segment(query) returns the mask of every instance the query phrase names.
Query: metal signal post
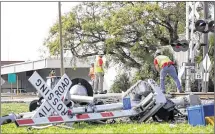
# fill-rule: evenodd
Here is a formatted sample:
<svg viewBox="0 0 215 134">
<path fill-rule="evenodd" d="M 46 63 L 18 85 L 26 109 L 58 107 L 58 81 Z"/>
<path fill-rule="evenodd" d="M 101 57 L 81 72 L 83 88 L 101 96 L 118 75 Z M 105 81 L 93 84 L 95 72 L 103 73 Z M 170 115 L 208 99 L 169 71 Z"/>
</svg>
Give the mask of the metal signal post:
<svg viewBox="0 0 215 134">
<path fill-rule="evenodd" d="M 59 34 L 60 38 L 59 36 L 60 44 L 59 43 L 60 47 L 60 54 L 61 68 L 61 76 L 63 76 L 64 72 L 64 68 L 63 61 L 64 63 L 63 58 L 63 51 L 62 36 L 62 29 L 61 14 L 61 3 L 59 0 L 58 4 L 59 14 Z"/>
<path fill-rule="evenodd" d="M 211 32 L 213 33 L 215 31 L 214 28 L 214 21 L 209 21 L 208 14 L 208 2 L 204 2 L 204 19 L 201 19 L 199 18 L 200 16 L 198 12 L 200 12 L 199 7 L 199 3 L 201 2 L 187 2 L 186 5 L 186 40 L 189 40 L 190 44 L 189 43 L 189 48 L 187 60 L 187 64 L 196 62 L 194 60 L 197 53 L 198 49 L 200 46 L 204 46 L 203 49 L 203 58 L 202 65 L 204 69 L 204 74 L 202 86 L 203 90 L 201 91 L 207 92 L 208 90 L 208 86 L 209 70 L 211 63 L 210 59 L 208 55 L 208 33 Z M 192 80 L 190 67 L 189 69 L 188 67 L 186 70 L 186 81 L 185 85 L 186 91 L 190 92 L 190 83 L 191 83 L 190 79 Z M 201 35 L 203 38 L 203 43 L 199 41 L 201 40 L 199 36 L 197 35 Z M 191 7 L 191 12 L 190 10 Z"/>
<path fill-rule="evenodd" d="M 203 34 L 203 40 L 204 44 L 207 44 L 207 45 L 203 47 L 203 59 L 205 57 L 208 52 L 209 44 L 208 46 L 208 33 L 204 33 L 206 34 Z M 203 8 L 204 12 L 204 18 L 205 20 L 208 19 L 208 9 L 209 11 L 208 6 L 208 2 L 204 2 Z M 208 90 L 208 83 L 209 82 L 205 81 L 203 83 L 202 89 L 203 87 L 202 91 L 207 92 Z M 203 72 L 208 73 L 206 71 Z"/>
<path fill-rule="evenodd" d="M 215 66 L 215 32 L 214 33 L 214 65 L 212 66 Z M 215 89 L 215 67 L 214 68 L 214 91 Z M 215 1 L 214 3 L 214 23 L 215 21 Z M 214 28 L 214 30 L 215 30 L 215 29 Z"/>
</svg>

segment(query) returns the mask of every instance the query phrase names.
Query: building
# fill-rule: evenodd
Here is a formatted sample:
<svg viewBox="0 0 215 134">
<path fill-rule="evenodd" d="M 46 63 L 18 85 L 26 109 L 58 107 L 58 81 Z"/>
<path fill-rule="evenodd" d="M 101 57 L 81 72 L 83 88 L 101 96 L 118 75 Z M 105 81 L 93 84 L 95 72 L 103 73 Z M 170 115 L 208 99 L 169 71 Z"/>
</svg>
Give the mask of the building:
<svg viewBox="0 0 215 134">
<path fill-rule="evenodd" d="M 48 59 L 44 59 L 35 61 L 26 61 L 28 62 L 20 61 L 2 61 L 1 72 L 2 77 L 5 81 L 5 82 L 2 86 L 2 92 L 11 92 L 11 90 L 18 89 L 24 89 L 28 92 L 35 92 L 36 90 L 31 84 L 28 80 L 35 70 L 36 71 L 37 71 L 44 80 L 46 80 L 46 78 L 49 74 L 50 69 L 55 69 L 56 73 L 56 75 L 60 76 L 60 59 L 54 58 L 56 59 L 50 58 L 46 58 Z M 91 79 L 88 77 L 88 73 L 90 65 L 88 62 L 79 60 L 76 62 L 76 66 L 73 64 L 71 64 L 71 58 L 66 58 L 64 59 L 64 63 L 65 73 L 72 79 L 77 78 L 81 78 L 85 79 L 89 81 Z M 8 74 L 10 74 L 11 73 L 15 73 L 17 77 L 17 82 L 12 84 L 11 84 L 7 82 L 8 78 Z"/>
<path fill-rule="evenodd" d="M 25 62 L 23 61 L 1 61 L 1 66 L 12 64 L 16 63 Z"/>
</svg>

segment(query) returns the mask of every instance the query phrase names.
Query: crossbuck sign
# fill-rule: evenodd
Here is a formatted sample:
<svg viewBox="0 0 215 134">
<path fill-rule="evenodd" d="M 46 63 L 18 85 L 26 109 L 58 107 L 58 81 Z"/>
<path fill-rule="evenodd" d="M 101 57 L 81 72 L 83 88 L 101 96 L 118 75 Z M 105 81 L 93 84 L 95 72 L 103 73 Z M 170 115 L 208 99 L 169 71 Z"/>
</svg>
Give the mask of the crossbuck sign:
<svg viewBox="0 0 215 134">
<path fill-rule="evenodd" d="M 37 110 L 33 117 L 37 118 L 38 117 L 51 116 L 54 112 L 58 112 L 56 113 L 61 116 L 65 116 L 67 114 L 68 110 L 67 106 L 63 103 L 64 100 L 66 95 L 72 84 L 72 82 L 69 77 L 65 74 L 64 74 L 58 82 L 56 86 L 52 89 L 49 87 L 47 85 L 40 75 L 35 71 L 31 77 L 29 79 L 30 82 L 36 89 L 44 98 L 45 100 L 42 104 Z"/>
</svg>

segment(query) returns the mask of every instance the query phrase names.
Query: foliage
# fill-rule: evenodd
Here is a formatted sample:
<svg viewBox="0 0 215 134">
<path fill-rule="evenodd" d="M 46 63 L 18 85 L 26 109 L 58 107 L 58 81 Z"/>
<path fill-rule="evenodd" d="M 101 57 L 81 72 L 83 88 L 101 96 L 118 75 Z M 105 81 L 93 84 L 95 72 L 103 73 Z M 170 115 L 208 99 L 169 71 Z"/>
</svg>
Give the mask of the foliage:
<svg viewBox="0 0 215 134">
<path fill-rule="evenodd" d="M 120 74 L 116 76 L 112 86 L 111 85 L 110 91 L 116 93 L 121 93 L 122 91 L 126 92 L 125 91 L 130 88 L 131 84 L 128 74 L 124 73 L 122 74 Z"/>
<path fill-rule="evenodd" d="M 168 46 L 170 42 L 172 42 L 178 39 L 178 34 L 185 32 L 185 2 L 83 2 L 75 7 L 68 13 L 62 17 L 62 23 L 64 47 L 71 49 L 71 53 L 78 58 L 84 58 L 96 55 L 100 53 L 110 57 L 110 61 L 118 64 L 122 64 L 122 66 L 138 69 L 135 77 L 133 81 L 134 82 L 140 79 L 152 78 L 158 80 L 158 74 L 155 70 L 153 64 L 153 54 L 155 51 L 163 46 Z M 59 55 L 58 40 L 58 21 L 50 29 L 49 35 L 45 41 L 44 44 L 50 51 L 52 55 Z"/>
<path fill-rule="evenodd" d="M 166 92 L 177 92 L 177 88 L 175 84 L 175 81 L 173 80 L 174 79 L 169 76 L 167 76 L 165 80 L 165 84 Z"/>
<path fill-rule="evenodd" d="M 117 122 L 116 124 L 110 124 L 92 125 L 82 122 L 79 124 L 74 124 L 74 126 L 72 126 L 76 129 L 70 129 L 55 127 L 45 128 L 47 129 L 36 130 L 34 129 L 29 131 L 26 127 L 17 127 L 14 122 L 14 124 L 9 124 L 1 126 L 1 133 L 10 133 L 8 134 L 17 133 L 68 133 L 213 133 L 214 129 L 213 126 L 208 125 L 207 127 L 201 126 L 193 127 L 187 124 L 178 124 L 172 125 L 165 123 L 131 123 L 129 124 Z M 3 103 L 2 105 L 3 115 L 5 115 L 11 113 L 12 111 L 16 113 L 27 111 L 28 107 L 28 105 L 24 103 L 12 103 L 8 104 Z"/>
<path fill-rule="evenodd" d="M 214 82 L 215 77 L 214 79 L 214 72 L 215 74 L 214 69 L 214 65 L 215 67 L 214 60 L 215 62 L 214 55 L 214 50 L 215 52 L 214 48 L 215 40 L 214 41 L 214 36 L 215 35 L 211 34 L 209 40 L 209 52 L 208 53 L 212 64 L 211 65 L 212 69 L 211 67 L 210 77 Z"/>
<path fill-rule="evenodd" d="M 71 10 L 68 14 L 64 15 L 62 19 L 64 47 L 70 48 L 73 55 L 80 58 L 96 55 L 100 52 L 111 56 L 112 61 L 123 64 L 126 66 L 139 69 L 147 63 L 150 63 L 152 58 L 151 53 L 155 51 L 159 47 L 165 45 L 169 45 L 170 42 L 178 39 L 178 34 L 184 32 L 185 21 L 185 2 L 84 2 Z M 59 51 L 58 44 L 58 22 L 50 28 L 50 34 L 45 41 L 44 45 L 49 48 L 52 55 L 57 55 Z"/>
</svg>

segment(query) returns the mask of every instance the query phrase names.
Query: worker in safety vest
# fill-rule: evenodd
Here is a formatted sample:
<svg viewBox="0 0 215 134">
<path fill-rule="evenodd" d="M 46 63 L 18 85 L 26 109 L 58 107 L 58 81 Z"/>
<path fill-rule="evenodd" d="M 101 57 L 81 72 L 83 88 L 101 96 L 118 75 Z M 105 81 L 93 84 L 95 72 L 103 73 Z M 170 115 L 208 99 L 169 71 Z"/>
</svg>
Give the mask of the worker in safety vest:
<svg viewBox="0 0 215 134">
<path fill-rule="evenodd" d="M 183 93 L 181 85 L 177 75 L 175 67 L 173 66 L 174 62 L 173 62 L 169 59 L 170 58 L 166 56 L 161 54 L 161 52 L 156 52 L 154 56 L 155 57 L 154 62 L 155 67 L 158 72 L 160 72 L 160 87 L 163 93 L 167 93 L 165 91 L 165 78 L 167 74 L 171 76 L 174 80 L 176 84 L 177 88 L 180 93 Z"/>
<path fill-rule="evenodd" d="M 103 87 L 104 75 L 103 62 L 102 55 L 99 55 L 98 58 L 98 60 L 96 60 L 95 65 L 95 70 L 94 68 L 95 75 L 94 88 L 94 92 L 95 94 L 99 93 L 101 94 L 105 94 L 105 92 L 103 92 Z"/>
<path fill-rule="evenodd" d="M 91 79 L 92 85 L 93 88 L 94 86 L 95 75 L 94 70 L 94 63 L 91 63 L 91 67 L 89 71 L 89 74 L 88 74 Z"/>
</svg>

